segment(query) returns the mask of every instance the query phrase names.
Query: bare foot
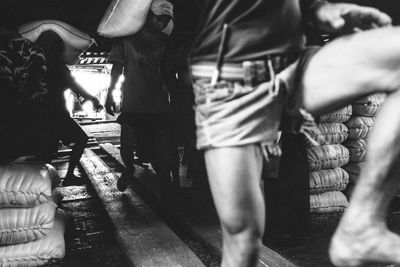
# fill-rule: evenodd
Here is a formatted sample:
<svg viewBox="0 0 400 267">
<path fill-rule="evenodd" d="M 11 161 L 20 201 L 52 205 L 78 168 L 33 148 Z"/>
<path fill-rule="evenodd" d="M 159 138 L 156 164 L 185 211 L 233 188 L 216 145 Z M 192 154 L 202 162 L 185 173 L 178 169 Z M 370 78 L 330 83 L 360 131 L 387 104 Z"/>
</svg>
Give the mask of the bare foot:
<svg viewBox="0 0 400 267">
<path fill-rule="evenodd" d="M 366 227 L 362 229 L 355 229 L 354 225 L 348 223 L 346 224 L 342 222 L 336 231 L 331 241 L 329 252 L 330 258 L 332 262 L 335 266 L 358 266 L 364 263 L 389 263 L 400 264 L 400 236 L 393 233 L 388 230 L 385 225 L 376 225 L 372 227 Z"/>
</svg>

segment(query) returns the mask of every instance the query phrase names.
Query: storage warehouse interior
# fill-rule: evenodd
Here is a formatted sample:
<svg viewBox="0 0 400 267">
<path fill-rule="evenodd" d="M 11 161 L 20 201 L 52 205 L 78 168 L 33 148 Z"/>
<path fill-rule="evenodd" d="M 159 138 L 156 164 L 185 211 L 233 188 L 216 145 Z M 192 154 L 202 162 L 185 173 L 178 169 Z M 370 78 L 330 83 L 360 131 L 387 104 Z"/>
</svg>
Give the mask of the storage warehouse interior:
<svg viewBox="0 0 400 267">
<path fill-rule="evenodd" d="M 164 82 L 168 88 L 168 100 L 171 107 L 171 118 L 151 121 L 151 115 L 145 118 L 143 123 L 150 131 L 142 137 L 144 146 L 136 137 L 131 155 L 135 165 L 128 184 L 121 184 L 121 178 L 127 173 L 121 150 L 121 121 L 127 118 L 120 116 L 123 100 L 122 87 L 127 81 L 125 66 L 112 91 L 113 115 L 106 110 L 115 59 L 110 57 L 114 38 L 98 35 L 98 27 L 113 0 L 2 0 L 0 4 L 0 24 L 13 24 L 24 38 L 36 41 L 43 32 L 50 31 L 58 35 L 73 55 L 62 63 L 73 79 L 84 92 L 80 95 L 67 86 L 63 92 L 63 107 L 87 139 L 75 170 L 69 170 L 77 140 L 68 142 L 57 140 L 51 159 L 44 162 L 26 157 L 13 157 L 16 147 L 45 150 L 47 126 L 39 126 L 40 113 L 29 112 L 31 106 L 11 111 L 4 108 L 0 123 L 0 152 L 0 266 L 220 266 L 223 246 L 222 241 L 223 233 L 208 181 L 204 153 L 196 148 L 196 132 L 192 78 L 188 71 L 190 50 L 197 37 L 198 23 L 206 0 L 167 0 L 173 4 L 173 31 L 168 37 L 162 66 L 167 74 Z M 257 266 L 281 266 L 316 267 L 333 266 L 328 254 L 331 238 L 349 204 L 355 186 L 359 180 L 369 146 L 368 134 L 374 127 L 377 113 L 386 100 L 386 94 L 378 93 L 359 98 L 342 108 L 322 114 L 316 120 L 318 124 L 317 143 L 309 141 L 304 134 L 282 132 L 278 144 L 280 152 L 263 163 L 261 184 L 265 206 L 266 221 Z M 162 167 L 151 163 L 157 146 L 157 141 L 151 141 L 153 128 L 166 123 L 170 126 L 169 138 L 173 147 L 170 156 L 174 160 L 168 171 L 170 188 L 165 193 L 165 182 L 156 174 Z M 26 139 L 17 144 L 13 143 L 12 125 L 14 118 L 21 118 L 41 129 L 36 143 Z M 400 7 L 395 0 L 335 1 L 328 2 L 342 2 L 374 7 L 391 16 L 395 27 L 400 21 Z M 395 233 L 400 234 L 400 189 L 390 203 L 387 221 L 388 227 Z M 326 46 L 338 36 L 323 34 L 310 25 L 304 25 L 309 45 Z M 6 81 L 4 49 L 0 46 L 0 90 L 8 85 Z M 1 93 L 1 105 L 6 105 L 9 99 L 7 93 Z M 25 136 L 32 137 L 31 128 L 23 126 Z M 364 266 L 398 266 L 378 263 Z M 157 83 L 156 78 L 148 83 Z M 66 181 L 65 176 L 74 179 Z"/>
</svg>

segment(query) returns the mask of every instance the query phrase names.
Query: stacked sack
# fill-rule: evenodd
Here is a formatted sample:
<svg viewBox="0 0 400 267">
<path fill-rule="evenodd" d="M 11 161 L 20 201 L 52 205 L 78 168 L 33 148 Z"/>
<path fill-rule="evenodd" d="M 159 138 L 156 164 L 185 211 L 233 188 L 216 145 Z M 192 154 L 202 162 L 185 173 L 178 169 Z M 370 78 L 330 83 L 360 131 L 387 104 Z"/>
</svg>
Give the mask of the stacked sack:
<svg viewBox="0 0 400 267">
<path fill-rule="evenodd" d="M 57 209 L 57 203 L 62 199 L 54 190 L 55 186 L 60 183 L 60 179 L 55 168 L 48 164 L 30 164 L 12 163 L 10 164 L 0 165 L 0 266 L 39 266 L 50 262 L 51 260 L 63 258 L 65 254 L 65 244 L 64 237 L 65 227 L 64 223 L 67 217 L 62 211 Z"/>
<path fill-rule="evenodd" d="M 349 173 L 350 179 L 349 186 L 347 190 L 347 194 L 350 194 L 360 174 L 361 169 L 365 163 L 365 156 L 367 148 L 367 137 L 374 124 L 376 113 L 385 100 L 387 94 L 374 94 L 358 100 L 352 104 L 353 112 L 352 117 L 345 123 L 349 130 L 349 135 L 348 140 L 343 143 L 349 149 L 350 155 L 349 163 L 343 168 Z"/>
<path fill-rule="evenodd" d="M 316 213 L 325 213 L 342 211 L 349 205 L 346 197 L 342 192 L 346 187 L 349 181 L 348 173 L 341 167 L 347 164 L 349 160 L 349 150 L 341 144 L 348 138 L 348 129 L 344 123 L 349 119 L 352 113 L 352 106 L 347 106 L 339 110 L 325 114 L 320 117 L 320 124 L 318 125 L 320 132 L 316 140 L 318 145 L 308 141 L 307 153 L 310 184 L 310 211 Z"/>
</svg>

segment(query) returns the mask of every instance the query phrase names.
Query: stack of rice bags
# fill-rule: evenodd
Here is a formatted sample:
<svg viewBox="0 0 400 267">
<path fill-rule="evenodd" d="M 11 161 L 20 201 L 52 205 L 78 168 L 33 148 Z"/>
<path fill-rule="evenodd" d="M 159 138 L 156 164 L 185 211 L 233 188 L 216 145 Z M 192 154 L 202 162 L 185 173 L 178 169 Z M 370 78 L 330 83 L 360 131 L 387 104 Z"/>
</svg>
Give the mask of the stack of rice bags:
<svg viewBox="0 0 400 267">
<path fill-rule="evenodd" d="M 320 117 L 319 124 L 320 135 L 317 136 L 317 144 L 313 144 L 312 142 L 308 142 L 307 152 L 310 183 L 310 211 L 314 213 L 322 213 L 339 212 L 344 210 L 349 205 L 346 197 L 342 192 L 347 186 L 349 179 L 347 172 L 341 167 L 347 164 L 349 160 L 349 150 L 341 144 L 348 138 L 348 129 L 344 123 L 349 119 L 352 113 L 352 107 L 349 105 L 339 110 L 325 114 Z"/>
<path fill-rule="evenodd" d="M 0 165 L 0 266 L 37 266 L 45 264 L 54 259 L 62 258 L 65 254 L 65 243 L 64 238 L 66 215 L 57 209 L 57 203 L 62 199 L 53 189 L 60 183 L 60 179 L 55 168 L 48 164 L 37 164 L 14 163 L 10 164 Z"/>
<path fill-rule="evenodd" d="M 350 155 L 349 163 L 343 168 L 349 173 L 350 181 L 346 194 L 350 195 L 353 188 L 360 174 L 361 169 L 365 163 L 365 156 L 367 148 L 367 136 L 374 124 L 375 117 L 378 110 L 385 100 L 387 94 L 374 94 L 358 100 L 352 104 L 353 114 L 346 124 L 349 130 L 348 140 L 343 143 L 349 149 Z"/>
</svg>

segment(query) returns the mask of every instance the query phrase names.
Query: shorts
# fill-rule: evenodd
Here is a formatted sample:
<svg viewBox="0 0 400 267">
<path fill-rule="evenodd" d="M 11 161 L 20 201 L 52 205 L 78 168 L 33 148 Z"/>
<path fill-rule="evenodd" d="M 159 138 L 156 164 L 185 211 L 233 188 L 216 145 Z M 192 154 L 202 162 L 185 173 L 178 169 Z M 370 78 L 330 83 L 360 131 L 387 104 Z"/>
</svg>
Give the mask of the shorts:
<svg viewBox="0 0 400 267">
<path fill-rule="evenodd" d="M 222 79 L 214 85 L 210 85 L 210 78 L 196 78 L 192 67 L 192 73 L 194 77 L 195 113 L 197 149 L 205 149 L 223 147 L 239 146 L 258 143 L 263 144 L 271 144 L 277 141 L 279 132 L 284 125 L 285 130 L 292 131 L 298 130 L 302 116 L 300 111 L 303 107 L 301 81 L 302 74 L 312 56 L 317 51 L 317 47 L 310 47 L 301 52 L 294 61 L 278 71 L 267 81 L 254 85 L 247 85 L 244 79 Z M 282 115 L 285 115 L 285 124 L 281 126 Z"/>
</svg>

